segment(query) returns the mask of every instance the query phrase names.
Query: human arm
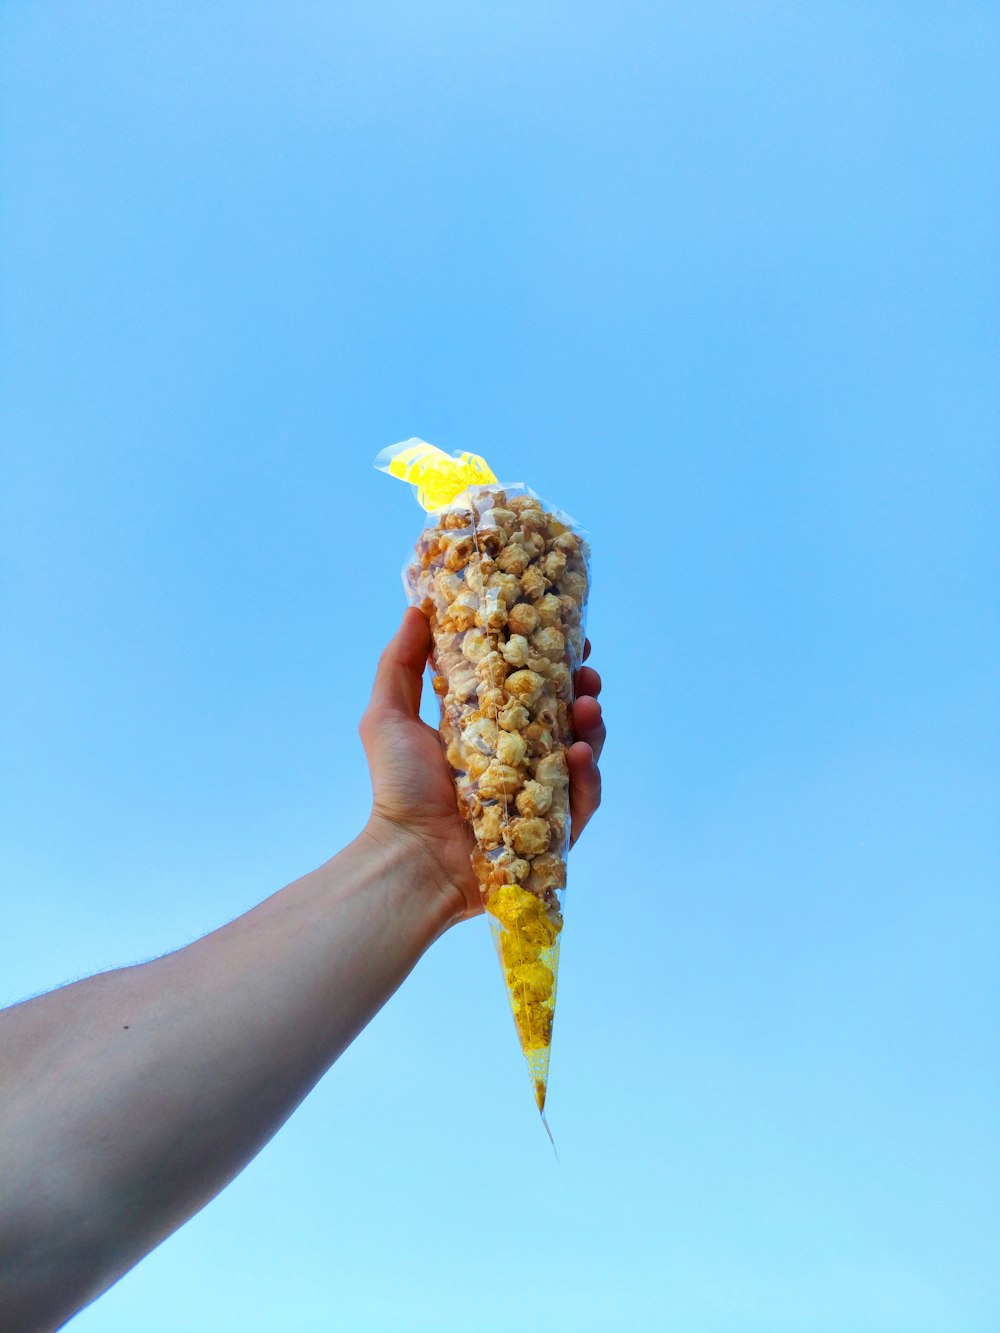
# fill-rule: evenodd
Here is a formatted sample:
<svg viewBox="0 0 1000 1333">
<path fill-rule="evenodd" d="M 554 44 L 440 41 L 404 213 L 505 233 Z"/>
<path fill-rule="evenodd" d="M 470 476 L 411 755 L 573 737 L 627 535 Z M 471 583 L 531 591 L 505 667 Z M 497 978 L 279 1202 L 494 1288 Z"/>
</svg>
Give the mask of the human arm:
<svg viewBox="0 0 1000 1333">
<path fill-rule="evenodd" d="M 372 774 L 375 804 L 363 833 L 336 857 L 224 927 L 165 958 L 95 976 L 0 1013 L 0 1326 L 11 1333 L 40 1333 L 57 1327 L 92 1300 L 222 1189 L 272 1136 L 325 1071 L 395 990 L 430 943 L 452 923 L 480 909 L 468 858 L 469 842 L 435 731 L 418 719 L 420 682 L 428 647 L 426 621 L 411 610 L 383 657 L 361 730 Z M 594 755 L 603 740 L 595 674 L 585 667 L 576 707 L 579 741 L 570 756 L 575 820 L 581 828 L 599 799 Z"/>
</svg>

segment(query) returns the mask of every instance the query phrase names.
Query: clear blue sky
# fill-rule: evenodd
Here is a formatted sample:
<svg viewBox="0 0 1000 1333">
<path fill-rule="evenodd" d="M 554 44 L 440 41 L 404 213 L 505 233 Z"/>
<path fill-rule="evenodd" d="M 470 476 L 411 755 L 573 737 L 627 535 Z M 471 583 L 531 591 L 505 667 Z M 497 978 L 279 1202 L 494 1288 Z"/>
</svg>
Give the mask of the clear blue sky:
<svg viewBox="0 0 1000 1333">
<path fill-rule="evenodd" d="M 370 469 L 379 448 L 410 435 L 477 452 L 579 518 L 593 535 L 593 657 L 606 679 L 605 808 L 573 855 L 549 1101 L 560 1166 L 539 1125 L 484 923 L 447 936 L 261 1156 L 228 1191 L 73 1324 L 80 1333 L 608 1333 L 995 1333 L 1000 1326 L 998 1042 L 1000 651 L 996 619 L 1000 310 L 1000 10 L 991 3 L 301 3 L 61 3 L 7 3 L 0 16 L 3 825 L 0 1000 L 180 946 L 325 859 L 356 833 L 368 810 L 368 781 L 355 731 L 378 653 L 403 606 L 399 570 L 421 521 L 408 491 Z"/>
</svg>

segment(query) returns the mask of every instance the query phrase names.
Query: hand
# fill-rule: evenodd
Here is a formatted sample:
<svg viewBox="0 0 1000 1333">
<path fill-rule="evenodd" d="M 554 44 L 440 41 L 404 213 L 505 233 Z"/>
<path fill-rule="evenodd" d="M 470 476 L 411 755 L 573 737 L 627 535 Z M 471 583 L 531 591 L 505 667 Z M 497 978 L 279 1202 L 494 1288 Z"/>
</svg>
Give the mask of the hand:
<svg viewBox="0 0 1000 1333">
<path fill-rule="evenodd" d="M 419 711 L 423 676 L 430 648 L 430 632 L 425 616 L 412 607 L 404 615 L 401 627 L 380 658 L 373 693 L 359 728 L 369 765 L 373 788 L 373 809 L 367 833 L 380 842 L 403 838 L 412 845 L 414 856 L 426 863 L 454 905 L 453 919 L 460 920 L 482 911 L 479 889 L 469 859 L 474 846 L 473 833 L 458 810 L 455 790 L 437 730 L 420 720 Z M 602 683 L 596 670 L 584 665 L 577 674 L 573 721 L 578 740 L 568 749 L 572 838 L 574 842 L 600 804 L 601 788 L 598 762 L 606 734 L 598 698 Z M 584 647 L 584 658 L 590 654 L 589 640 Z"/>
</svg>

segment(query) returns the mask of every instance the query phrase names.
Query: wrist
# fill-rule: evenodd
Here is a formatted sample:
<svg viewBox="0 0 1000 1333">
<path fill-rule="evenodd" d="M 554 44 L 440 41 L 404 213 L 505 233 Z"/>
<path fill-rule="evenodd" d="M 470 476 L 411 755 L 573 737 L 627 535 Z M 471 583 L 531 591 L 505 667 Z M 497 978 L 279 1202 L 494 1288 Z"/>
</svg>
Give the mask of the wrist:
<svg viewBox="0 0 1000 1333">
<path fill-rule="evenodd" d="M 418 833 L 374 809 L 356 842 L 385 876 L 399 884 L 407 905 L 426 911 L 429 920 L 433 925 L 435 938 L 468 914 L 463 893 L 450 879 Z"/>
</svg>

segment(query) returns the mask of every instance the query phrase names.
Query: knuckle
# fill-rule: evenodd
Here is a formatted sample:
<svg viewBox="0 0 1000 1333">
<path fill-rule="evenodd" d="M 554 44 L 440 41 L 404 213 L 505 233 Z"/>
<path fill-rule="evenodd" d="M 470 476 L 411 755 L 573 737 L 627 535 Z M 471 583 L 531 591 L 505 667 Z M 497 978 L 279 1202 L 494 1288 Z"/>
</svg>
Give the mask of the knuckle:
<svg viewBox="0 0 1000 1333">
<path fill-rule="evenodd" d="M 375 730 L 378 724 L 377 716 L 373 705 L 369 704 L 359 720 L 358 727 L 358 731 L 362 741 L 371 736 Z"/>
</svg>

